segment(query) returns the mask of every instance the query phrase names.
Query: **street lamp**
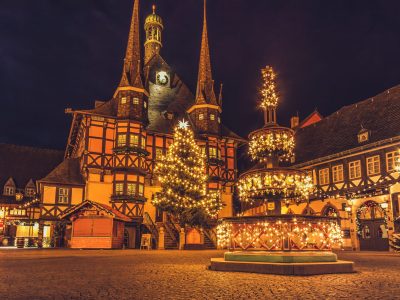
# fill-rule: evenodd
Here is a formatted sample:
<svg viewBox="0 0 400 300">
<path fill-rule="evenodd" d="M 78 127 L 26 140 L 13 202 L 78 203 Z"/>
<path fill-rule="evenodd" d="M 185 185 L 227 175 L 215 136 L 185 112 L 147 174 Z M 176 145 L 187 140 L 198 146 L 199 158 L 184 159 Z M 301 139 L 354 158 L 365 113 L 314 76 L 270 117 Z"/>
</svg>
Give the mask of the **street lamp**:
<svg viewBox="0 0 400 300">
<path fill-rule="evenodd" d="M 385 210 L 386 211 L 387 210 L 389 205 L 387 200 L 386 202 L 385 200 L 385 202 L 380 203 L 381 208 Z"/>
</svg>

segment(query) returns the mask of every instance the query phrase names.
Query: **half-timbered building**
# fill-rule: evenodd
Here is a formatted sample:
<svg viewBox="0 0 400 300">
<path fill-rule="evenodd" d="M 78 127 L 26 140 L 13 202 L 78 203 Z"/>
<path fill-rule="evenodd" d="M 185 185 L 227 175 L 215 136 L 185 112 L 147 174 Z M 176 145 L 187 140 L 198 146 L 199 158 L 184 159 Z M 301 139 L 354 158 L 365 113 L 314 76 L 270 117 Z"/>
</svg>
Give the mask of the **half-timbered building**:
<svg viewBox="0 0 400 300">
<path fill-rule="evenodd" d="M 55 167 L 63 160 L 63 152 L 61 151 L 6 144 L 0 144 L 0 241 L 2 246 L 16 246 L 19 239 L 20 246 L 37 246 L 40 223 L 42 224 L 42 236 L 49 241 L 50 233 L 50 228 L 41 223 L 41 213 L 40 198 L 37 192 L 37 181 L 43 177 Z"/>
<path fill-rule="evenodd" d="M 160 53 L 163 45 L 162 34 L 164 28 L 163 19 L 154 11 L 146 17 L 144 27 L 145 32 L 144 56 L 141 55 L 139 5 L 139 0 L 134 2 L 131 24 L 121 78 L 112 98 L 106 101 L 96 101 L 90 109 L 65 110 L 72 118 L 72 122 L 65 154 L 65 159 L 60 165 L 39 181 L 39 190 L 41 198 L 41 219 L 47 222 L 54 222 L 54 226 L 68 209 L 87 200 L 108 206 L 126 216 L 130 221 L 125 223 L 125 246 L 130 247 L 138 247 L 143 230 L 148 231 L 152 234 L 156 245 L 160 230 L 165 233 L 166 244 L 176 247 L 179 228 L 151 204 L 151 199 L 160 187 L 153 173 L 155 163 L 165 153 L 172 141 L 173 128 L 178 121 L 184 119 L 189 121 L 196 134 L 196 139 L 208 157 L 207 170 L 209 177 L 208 188 L 219 191 L 225 205 L 219 216 L 232 216 L 232 187 L 237 177 L 236 150 L 242 139 L 221 123 L 222 103 L 222 91 L 215 93 L 212 75 L 206 17 L 206 6 L 204 2 L 204 18 L 198 75 L 197 90 L 193 94 L 173 68 L 169 66 Z"/>
<path fill-rule="evenodd" d="M 400 86 L 395 86 L 375 96 L 360 102 L 344 107 L 324 118 L 316 111 L 300 123 L 298 117 L 292 117 L 291 122 L 292 128 L 296 130 L 296 143 L 294 167 L 308 170 L 313 178 L 315 189 L 309 203 L 302 203 L 290 205 L 283 207 L 283 213 L 321 215 L 338 217 L 344 233 L 344 247 L 348 249 L 361 250 L 389 250 L 388 238 L 395 231 L 399 232 L 399 199 L 400 185 L 399 181 L 400 113 Z M 253 207 L 246 214 L 262 214 L 268 207 Z"/>
</svg>

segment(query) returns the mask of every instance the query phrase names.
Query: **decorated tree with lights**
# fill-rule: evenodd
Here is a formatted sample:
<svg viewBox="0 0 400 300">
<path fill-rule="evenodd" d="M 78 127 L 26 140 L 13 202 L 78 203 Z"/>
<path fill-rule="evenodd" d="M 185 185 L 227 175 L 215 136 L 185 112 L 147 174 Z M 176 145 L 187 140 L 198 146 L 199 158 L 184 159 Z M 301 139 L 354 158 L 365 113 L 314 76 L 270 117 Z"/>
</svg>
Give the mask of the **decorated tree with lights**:
<svg viewBox="0 0 400 300">
<path fill-rule="evenodd" d="M 218 211 L 222 210 L 222 203 L 217 193 L 207 192 L 207 176 L 205 170 L 205 157 L 202 153 L 200 148 L 196 143 L 194 139 L 194 134 L 187 122 L 181 121 L 174 131 L 174 141 L 169 147 L 167 153 L 156 166 L 155 172 L 161 184 L 161 191 L 154 196 L 153 204 L 162 210 L 172 214 L 182 226 L 188 225 L 194 227 L 206 227 L 210 220 L 217 216 Z"/>
</svg>

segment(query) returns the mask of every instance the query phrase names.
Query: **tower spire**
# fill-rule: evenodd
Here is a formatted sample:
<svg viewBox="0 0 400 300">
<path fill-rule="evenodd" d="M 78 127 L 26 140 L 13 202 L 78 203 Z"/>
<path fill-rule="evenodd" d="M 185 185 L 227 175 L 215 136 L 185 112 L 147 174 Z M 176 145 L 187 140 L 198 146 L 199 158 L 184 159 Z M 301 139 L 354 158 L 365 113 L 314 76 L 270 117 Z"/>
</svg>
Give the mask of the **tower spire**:
<svg viewBox="0 0 400 300">
<path fill-rule="evenodd" d="M 212 77 L 212 73 L 210 55 L 209 46 L 207 25 L 206 4 L 206 0 L 204 0 L 204 13 L 203 28 L 201 46 L 198 77 L 196 97 L 196 104 L 202 103 L 217 104 L 214 89 L 214 83 Z"/>
<path fill-rule="evenodd" d="M 139 0 L 135 0 L 134 2 L 131 22 L 128 40 L 124 62 L 124 67 L 123 74 L 121 79 L 120 86 L 125 86 L 130 85 L 136 87 L 143 88 L 143 85 L 140 73 L 141 68 L 140 63 L 141 59 L 140 46 L 139 16 Z"/>
</svg>

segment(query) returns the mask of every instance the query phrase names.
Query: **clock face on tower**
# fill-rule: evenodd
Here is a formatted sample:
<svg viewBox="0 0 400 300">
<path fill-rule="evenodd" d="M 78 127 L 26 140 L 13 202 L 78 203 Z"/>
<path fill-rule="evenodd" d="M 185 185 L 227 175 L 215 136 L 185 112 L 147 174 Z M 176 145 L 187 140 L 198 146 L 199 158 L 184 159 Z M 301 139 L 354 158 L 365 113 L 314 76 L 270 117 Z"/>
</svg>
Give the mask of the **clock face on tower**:
<svg viewBox="0 0 400 300">
<path fill-rule="evenodd" d="M 161 71 L 157 73 L 156 78 L 157 84 L 162 85 L 164 86 L 168 84 L 169 80 L 168 74 L 164 71 Z"/>
</svg>

